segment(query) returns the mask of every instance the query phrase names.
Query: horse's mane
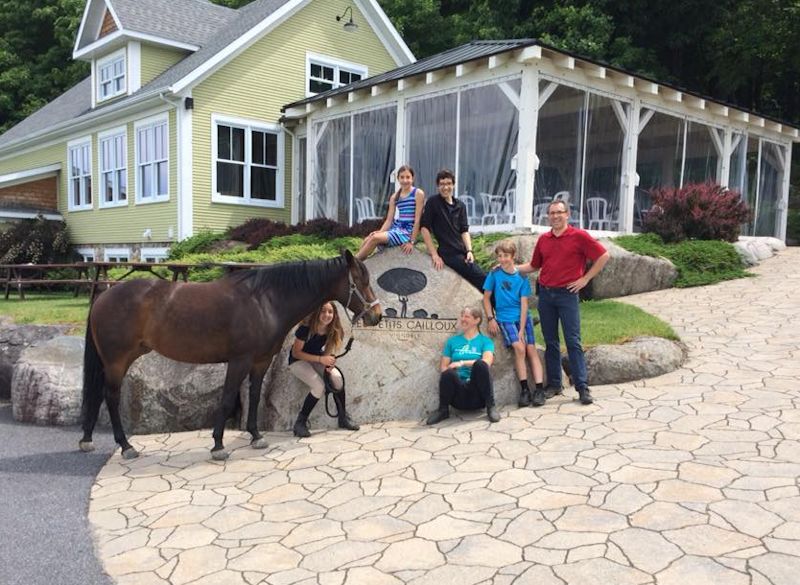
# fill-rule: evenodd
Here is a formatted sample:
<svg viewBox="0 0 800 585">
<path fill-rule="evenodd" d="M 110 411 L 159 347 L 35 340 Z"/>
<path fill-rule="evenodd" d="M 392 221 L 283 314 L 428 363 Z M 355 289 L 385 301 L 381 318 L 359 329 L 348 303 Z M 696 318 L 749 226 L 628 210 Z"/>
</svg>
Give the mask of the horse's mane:
<svg viewBox="0 0 800 585">
<path fill-rule="evenodd" d="M 283 291 L 318 290 L 329 285 L 331 276 L 346 267 L 344 258 L 340 256 L 329 259 L 281 263 L 261 268 L 242 270 L 231 273 L 227 278 L 232 279 L 236 284 L 248 287 L 251 293 L 255 294 L 279 290 Z"/>
</svg>

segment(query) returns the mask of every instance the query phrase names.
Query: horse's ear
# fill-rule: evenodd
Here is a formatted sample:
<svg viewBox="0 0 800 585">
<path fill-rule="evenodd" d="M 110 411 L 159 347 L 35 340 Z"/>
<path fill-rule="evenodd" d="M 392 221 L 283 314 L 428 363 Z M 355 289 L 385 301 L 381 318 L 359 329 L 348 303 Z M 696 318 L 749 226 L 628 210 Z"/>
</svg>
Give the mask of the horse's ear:
<svg viewBox="0 0 800 585">
<path fill-rule="evenodd" d="M 345 258 L 348 265 L 348 266 L 352 266 L 354 264 L 355 258 L 354 256 L 350 250 L 345 248 L 342 248 L 340 253 Z"/>
</svg>

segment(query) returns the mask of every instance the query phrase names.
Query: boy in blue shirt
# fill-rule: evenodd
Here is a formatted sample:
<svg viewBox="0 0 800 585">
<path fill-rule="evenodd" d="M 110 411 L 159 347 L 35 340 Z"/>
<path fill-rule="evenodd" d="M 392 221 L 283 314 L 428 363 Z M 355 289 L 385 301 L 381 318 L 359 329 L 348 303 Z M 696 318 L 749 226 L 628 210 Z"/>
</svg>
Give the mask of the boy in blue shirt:
<svg viewBox="0 0 800 585">
<path fill-rule="evenodd" d="M 543 385 L 543 370 L 535 344 L 532 319 L 528 315 L 528 297 L 532 294 L 528 278 L 517 271 L 515 263 L 516 247 L 513 242 L 505 240 L 496 245 L 495 252 L 500 268 L 488 273 L 484 286 L 484 308 L 489 320 L 488 330 L 493 336 L 502 331 L 505 347 L 513 347 L 515 358 L 515 367 L 521 388 L 518 406 L 542 406 L 545 402 L 545 395 Z M 527 380 L 527 368 L 526 357 L 530 363 L 536 385 L 532 399 Z M 491 302 L 493 296 L 495 303 L 495 316 L 493 316 Z"/>
</svg>

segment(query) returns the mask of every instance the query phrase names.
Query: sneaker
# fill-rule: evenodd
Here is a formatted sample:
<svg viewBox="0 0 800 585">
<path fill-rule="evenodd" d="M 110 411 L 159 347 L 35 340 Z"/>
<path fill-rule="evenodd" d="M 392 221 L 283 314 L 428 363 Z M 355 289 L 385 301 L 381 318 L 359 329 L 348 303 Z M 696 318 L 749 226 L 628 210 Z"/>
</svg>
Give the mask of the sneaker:
<svg viewBox="0 0 800 585">
<path fill-rule="evenodd" d="M 548 385 L 545 389 L 545 397 L 548 399 L 552 398 L 557 395 L 561 395 L 564 389 L 560 387 L 550 386 Z"/>
<path fill-rule="evenodd" d="M 449 418 L 449 407 L 444 409 L 438 409 L 431 414 L 428 418 L 426 422 L 427 425 L 433 425 L 438 423 L 448 418 Z"/>
<path fill-rule="evenodd" d="M 543 406 L 546 401 L 546 394 L 544 389 L 538 389 L 533 392 L 532 406 L 537 407 Z"/>
<path fill-rule="evenodd" d="M 592 404 L 594 401 L 589 388 L 585 387 L 586 388 L 580 388 L 576 391 L 578 391 L 579 399 L 582 404 L 587 405 Z"/>
<path fill-rule="evenodd" d="M 501 417 L 495 407 L 496 406 L 487 406 L 487 412 L 488 420 L 493 423 L 499 422 Z"/>
<path fill-rule="evenodd" d="M 526 407 L 531 405 L 531 394 L 530 389 L 526 389 L 521 391 L 520 396 L 518 402 L 518 407 Z"/>
</svg>

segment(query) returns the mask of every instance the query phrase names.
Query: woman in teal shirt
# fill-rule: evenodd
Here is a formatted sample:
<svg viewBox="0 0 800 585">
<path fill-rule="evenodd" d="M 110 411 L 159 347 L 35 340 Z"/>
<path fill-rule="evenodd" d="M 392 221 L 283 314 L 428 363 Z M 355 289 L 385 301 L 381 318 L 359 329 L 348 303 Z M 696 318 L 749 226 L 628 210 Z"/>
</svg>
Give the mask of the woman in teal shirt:
<svg viewBox="0 0 800 585">
<path fill-rule="evenodd" d="M 432 425 L 449 418 L 449 405 L 453 406 L 460 410 L 473 410 L 486 407 L 489 422 L 497 422 L 501 419 L 496 409 L 490 370 L 494 357 L 494 344 L 492 339 L 480 333 L 479 326 L 482 320 L 481 310 L 474 307 L 465 307 L 462 311 L 460 317 L 461 334 L 448 339 L 443 350 L 440 365 L 441 374 L 439 384 L 439 407 L 427 418 L 427 424 Z"/>
</svg>

